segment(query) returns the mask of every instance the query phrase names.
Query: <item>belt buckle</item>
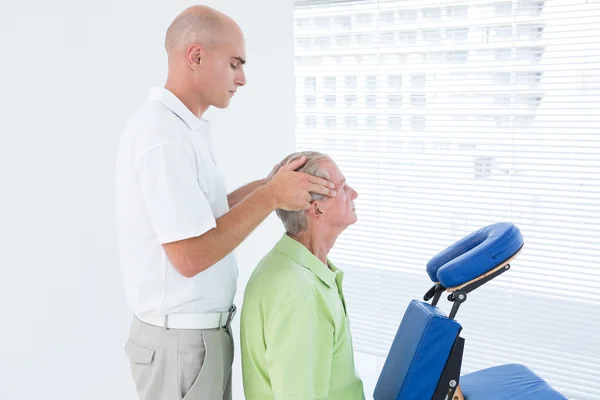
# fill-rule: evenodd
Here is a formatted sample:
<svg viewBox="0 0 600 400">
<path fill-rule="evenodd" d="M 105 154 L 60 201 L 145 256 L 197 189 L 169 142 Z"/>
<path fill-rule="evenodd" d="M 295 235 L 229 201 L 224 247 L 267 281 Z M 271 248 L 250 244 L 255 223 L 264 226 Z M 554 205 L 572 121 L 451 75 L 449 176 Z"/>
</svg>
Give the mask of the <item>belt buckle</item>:
<svg viewBox="0 0 600 400">
<path fill-rule="evenodd" d="M 237 310 L 235 305 L 232 305 L 232 307 L 230 309 L 226 323 L 225 327 L 229 327 L 235 315 Z"/>
</svg>

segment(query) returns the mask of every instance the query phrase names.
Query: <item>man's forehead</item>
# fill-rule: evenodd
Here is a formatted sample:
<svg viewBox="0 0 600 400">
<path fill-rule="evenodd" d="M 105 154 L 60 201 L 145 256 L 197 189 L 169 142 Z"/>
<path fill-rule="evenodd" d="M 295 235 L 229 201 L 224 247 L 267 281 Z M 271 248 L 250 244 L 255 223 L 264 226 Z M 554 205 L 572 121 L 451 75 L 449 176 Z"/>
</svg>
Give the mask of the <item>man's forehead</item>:
<svg viewBox="0 0 600 400">
<path fill-rule="evenodd" d="M 336 185 L 344 183 L 346 179 L 341 171 L 337 165 L 333 160 L 326 160 L 321 166 L 328 172 L 329 176 L 329 180 Z"/>
</svg>

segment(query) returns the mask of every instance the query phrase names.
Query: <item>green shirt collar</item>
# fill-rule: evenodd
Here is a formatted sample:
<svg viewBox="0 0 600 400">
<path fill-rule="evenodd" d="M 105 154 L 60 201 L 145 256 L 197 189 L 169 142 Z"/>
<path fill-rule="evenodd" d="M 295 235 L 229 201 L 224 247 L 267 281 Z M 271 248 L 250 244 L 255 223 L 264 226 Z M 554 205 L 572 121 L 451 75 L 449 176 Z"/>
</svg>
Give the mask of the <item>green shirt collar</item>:
<svg viewBox="0 0 600 400">
<path fill-rule="evenodd" d="M 301 265 L 309 269 L 326 284 L 330 287 L 336 287 L 336 274 L 341 273 L 328 258 L 327 261 L 330 267 L 329 268 L 324 264 L 302 244 L 284 233 L 282 237 L 278 242 L 275 247 L 282 253 Z"/>
</svg>

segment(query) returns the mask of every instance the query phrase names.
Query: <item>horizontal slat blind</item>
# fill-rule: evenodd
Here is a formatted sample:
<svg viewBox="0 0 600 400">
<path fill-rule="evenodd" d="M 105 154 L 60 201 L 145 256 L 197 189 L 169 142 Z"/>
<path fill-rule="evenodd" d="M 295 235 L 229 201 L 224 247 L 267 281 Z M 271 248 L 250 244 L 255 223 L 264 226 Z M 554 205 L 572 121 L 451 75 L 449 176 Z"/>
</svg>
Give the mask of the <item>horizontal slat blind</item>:
<svg viewBox="0 0 600 400">
<path fill-rule="evenodd" d="M 386 356 L 408 300 L 421 297 L 430 285 L 424 267 L 430 257 L 472 231 L 492 222 L 512 221 L 522 229 L 527 245 L 510 272 L 474 292 L 458 314 L 467 341 L 463 373 L 508 362 L 524 362 L 571 399 L 600 399 L 600 143 L 600 0 L 498 0 L 494 1 L 422 0 L 357 1 L 295 0 L 295 38 L 298 150 L 321 150 L 334 158 L 358 193 L 357 207 L 359 222 L 341 235 L 331 256 L 347 273 L 346 287 L 356 351 Z"/>
</svg>

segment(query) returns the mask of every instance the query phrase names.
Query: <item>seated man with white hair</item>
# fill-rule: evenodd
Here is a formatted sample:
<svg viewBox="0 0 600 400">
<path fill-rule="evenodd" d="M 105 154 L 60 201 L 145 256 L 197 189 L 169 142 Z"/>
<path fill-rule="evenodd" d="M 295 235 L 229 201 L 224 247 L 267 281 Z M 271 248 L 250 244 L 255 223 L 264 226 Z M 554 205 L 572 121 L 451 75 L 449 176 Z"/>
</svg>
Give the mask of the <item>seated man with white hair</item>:
<svg viewBox="0 0 600 400">
<path fill-rule="evenodd" d="M 247 400 L 294 399 L 364 400 L 363 384 L 355 369 L 352 341 L 342 286 L 343 274 L 327 257 L 337 238 L 346 228 L 357 221 L 354 202 L 358 195 L 348 184 L 335 162 L 326 155 L 315 152 L 304 152 L 288 155 L 283 164 L 304 155 L 307 162 L 298 170 L 334 182 L 337 195 L 334 199 L 312 194 L 309 209 L 302 211 L 277 210 L 277 214 L 282 221 L 286 231 L 276 245 L 261 261 L 254 271 L 246 288 L 241 313 L 241 342 L 244 389 Z"/>
</svg>

